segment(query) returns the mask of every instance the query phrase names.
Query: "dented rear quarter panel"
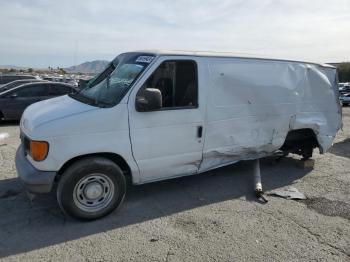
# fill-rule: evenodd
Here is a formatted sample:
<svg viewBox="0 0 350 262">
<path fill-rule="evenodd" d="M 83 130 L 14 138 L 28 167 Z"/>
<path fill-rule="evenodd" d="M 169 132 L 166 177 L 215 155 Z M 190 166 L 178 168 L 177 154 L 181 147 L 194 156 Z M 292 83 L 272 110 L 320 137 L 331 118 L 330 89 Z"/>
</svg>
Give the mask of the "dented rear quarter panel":
<svg viewBox="0 0 350 262">
<path fill-rule="evenodd" d="M 282 146 L 289 131 L 304 128 L 311 128 L 316 135 L 322 153 L 328 150 L 337 132 L 341 126 L 341 109 L 338 101 L 336 68 L 299 62 L 256 59 L 224 58 L 209 58 L 207 68 L 209 77 L 206 122 L 205 143 L 203 153 L 203 160 L 199 171 L 203 171 L 234 162 L 258 158 L 272 154 Z"/>
</svg>

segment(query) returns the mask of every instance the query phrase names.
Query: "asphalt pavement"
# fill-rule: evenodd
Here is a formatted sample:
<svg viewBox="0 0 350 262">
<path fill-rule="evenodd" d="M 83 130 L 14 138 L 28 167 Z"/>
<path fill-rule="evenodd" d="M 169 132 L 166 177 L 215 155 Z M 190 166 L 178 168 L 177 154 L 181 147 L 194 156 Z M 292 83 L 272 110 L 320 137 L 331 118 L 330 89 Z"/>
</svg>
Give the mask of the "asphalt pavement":
<svg viewBox="0 0 350 262">
<path fill-rule="evenodd" d="M 268 204 L 262 204 L 254 197 L 251 162 L 242 162 L 199 175 L 139 186 L 129 186 L 126 198 L 121 208 L 107 217 L 93 222 L 80 222 L 63 216 L 56 202 L 54 194 L 40 195 L 32 201 L 29 200 L 16 176 L 14 161 L 15 151 L 20 142 L 18 123 L 0 123 L 0 134 L 8 134 L 8 137 L 0 141 L 0 261 L 256 261 L 350 261 L 350 107 L 343 109 L 343 130 L 338 133 L 334 146 L 324 155 L 314 153 L 315 165 L 313 169 L 302 168 L 299 164 L 299 157 L 291 155 L 278 161 L 274 158 L 263 159 L 261 166 L 263 187 L 267 193 L 273 190 L 293 186 L 306 195 L 308 199 L 296 201 L 268 195 Z"/>
</svg>

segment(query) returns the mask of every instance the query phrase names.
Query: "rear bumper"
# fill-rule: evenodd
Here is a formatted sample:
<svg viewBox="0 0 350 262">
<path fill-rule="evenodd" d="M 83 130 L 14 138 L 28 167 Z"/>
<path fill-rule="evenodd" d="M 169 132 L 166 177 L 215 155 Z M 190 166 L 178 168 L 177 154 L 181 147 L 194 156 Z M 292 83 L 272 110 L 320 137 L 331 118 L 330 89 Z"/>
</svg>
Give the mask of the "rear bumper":
<svg viewBox="0 0 350 262">
<path fill-rule="evenodd" d="M 27 190 L 32 193 L 47 193 L 51 191 L 53 186 L 55 177 L 57 173 L 53 172 L 41 171 L 35 168 L 27 159 L 24 154 L 22 146 L 20 146 L 17 151 L 15 160 L 18 176 L 24 185 Z"/>
</svg>

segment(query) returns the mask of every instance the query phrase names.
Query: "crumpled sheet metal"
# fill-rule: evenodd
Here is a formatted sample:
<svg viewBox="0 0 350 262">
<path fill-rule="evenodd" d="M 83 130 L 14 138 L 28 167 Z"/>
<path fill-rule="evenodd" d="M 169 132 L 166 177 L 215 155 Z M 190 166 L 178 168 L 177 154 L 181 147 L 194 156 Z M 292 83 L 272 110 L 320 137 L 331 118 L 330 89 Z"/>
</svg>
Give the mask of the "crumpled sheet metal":
<svg viewBox="0 0 350 262">
<path fill-rule="evenodd" d="M 295 187 L 287 187 L 289 188 L 277 189 L 273 190 L 268 192 L 267 195 L 274 196 L 282 197 L 283 198 L 293 200 L 303 200 L 307 199 L 307 197 Z"/>
<path fill-rule="evenodd" d="M 320 152 L 324 153 L 331 147 L 334 137 L 342 125 L 340 104 L 338 98 L 338 92 L 336 72 L 335 68 L 315 64 L 287 61 L 273 61 L 249 59 L 230 59 L 218 58 L 208 64 L 209 72 L 207 81 L 211 84 L 208 89 L 206 129 L 202 163 L 199 171 L 210 169 L 237 161 L 254 159 L 272 154 L 282 146 L 289 131 L 308 128 L 313 130 L 320 146 Z"/>
</svg>

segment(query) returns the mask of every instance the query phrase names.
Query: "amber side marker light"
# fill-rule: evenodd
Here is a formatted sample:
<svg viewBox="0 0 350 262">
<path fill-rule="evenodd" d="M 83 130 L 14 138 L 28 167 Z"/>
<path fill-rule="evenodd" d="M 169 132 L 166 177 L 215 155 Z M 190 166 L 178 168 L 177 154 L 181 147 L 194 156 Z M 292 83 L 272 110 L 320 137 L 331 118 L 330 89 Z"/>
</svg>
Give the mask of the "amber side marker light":
<svg viewBox="0 0 350 262">
<path fill-rule="evenodd" d="M 37 161 L 41 161 L 45 160 L 48 154 L 49 149 L 49 145 L 47 142 L 43 141 L 31 141 L 30 144 L 30 154 L 33 160 Z"/>
</svg>

